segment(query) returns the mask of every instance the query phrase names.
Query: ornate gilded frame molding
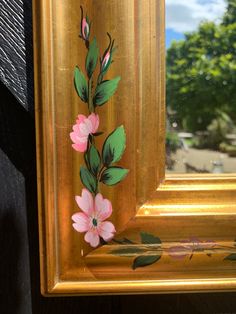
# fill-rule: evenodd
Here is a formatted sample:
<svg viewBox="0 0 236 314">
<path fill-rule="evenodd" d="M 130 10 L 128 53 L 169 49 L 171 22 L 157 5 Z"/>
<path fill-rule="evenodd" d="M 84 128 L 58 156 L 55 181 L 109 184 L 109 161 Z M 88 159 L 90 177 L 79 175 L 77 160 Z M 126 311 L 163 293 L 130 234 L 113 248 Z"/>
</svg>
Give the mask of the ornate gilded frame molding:
<svg viewBox="0 0 236 314">
<path fill-rule="evenodd" d="M 38 181 L 41 276 L 41 290 L 44 295 L 132 294 L 133 293 L 166 293 L 177 292 L 234 290 L 236 286 L 236 250 L 234 241 L 236 236 L 236 175 L 187 175 L 165 176 L 165 56 L 164 33 L 164 1 L 148 0 L 79 0 L 60 1 L 46 0 L 34 0 L 34 46 Z M 103 48 L 107 47 L 104 37 L 108 29 L 118 42 L 119 48 L 116 54 L 116 61 L 112 67 L 111 74 L 120 73 L 122 78 L 118 92 L 113 97 L 108 106 L 101 109 L 100 118 L 106 131 L 110 131 L 117 125 L 122 124 L 126 125 L 127 147 L 122 164 L 131 171 L 126 180 L 112 190 L 104 185 L 103 191 L 112 202 L 114 210 L 112 218 L 117 230 L 116 241 L 93 249 L 83 242 L 83 237 L 73 230 L 71 216 L 76 210 L 74 198 L 81 190 L 78 165 L 82 163 L 82 157 L 73 153 L 68 135 L 77 112 L 85 113 L 85 108 L 80 102 L 73 87 L 73 75 L 74 67 L 85 55 L 82 44 L 78 39 L 80 20 L 80 5 L 86 8 L 92 20 L 96 35 Z M 137 257 L 145 255 L 145 262 L 141 261 Z"/>
</svg>

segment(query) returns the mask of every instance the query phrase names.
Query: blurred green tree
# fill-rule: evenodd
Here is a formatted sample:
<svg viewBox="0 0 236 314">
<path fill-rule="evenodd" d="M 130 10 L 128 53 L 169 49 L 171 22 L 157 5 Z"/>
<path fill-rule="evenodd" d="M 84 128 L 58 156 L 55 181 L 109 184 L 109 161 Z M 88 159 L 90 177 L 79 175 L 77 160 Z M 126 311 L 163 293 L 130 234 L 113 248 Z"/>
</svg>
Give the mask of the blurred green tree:
<svg viewBox="0 0 236 314">
<path fill-rule="evenodd" d="M 216 118 L 219 111 L 224 112 L 230 116 L 234 123 L 236 122 L 236 0 L 227 0 L 227 9 L 220 23 L 205 21 L 201 23 L 196 31 L 185 34 L 185 39 L 180 41 L 174 41 L 167 51 L 167 105 L 172 111 L 176 112 L 176 118 L 180 128 L 193 132 L 200 130 L 207 130 L 208 125 Z"/>
</svg>

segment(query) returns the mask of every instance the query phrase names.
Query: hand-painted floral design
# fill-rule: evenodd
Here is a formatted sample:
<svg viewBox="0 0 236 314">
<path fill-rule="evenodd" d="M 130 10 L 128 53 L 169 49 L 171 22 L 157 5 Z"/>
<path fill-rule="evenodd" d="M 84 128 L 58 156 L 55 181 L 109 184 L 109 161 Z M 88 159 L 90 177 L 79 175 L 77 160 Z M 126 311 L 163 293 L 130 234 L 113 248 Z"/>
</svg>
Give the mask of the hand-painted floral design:
<svg viewBox="0 0 236 314">
<path fill-rule="evenodd" d="M 104 142 L 101 154 L 97 149 L 95 143 L 95 138 L 104 133 L 98 131 L 99 123 L 99 116 L 95 113 L 96 109 L 108 102 L 117 90 L 120 79 L 119 76 L 109 80 L 104 80 L 104 77 L 113 62 L 113 55 L 115 51 L 114 44 L 114 40 L 108 32 L 109 44 L 100 58 L 97 42 L 95 37 L 90 42 L 91 28 L 91 24 L 87 15 L 84 18 L 83 9 L 81 6 L 81 19 L 80 38 L 84 41 L 87 52 L 85 63 L 86 76 L 77 65 L 74 72 L 74 82 L 76 91 L 81 101 L 88 105 L 89 116 L 79 114 L 70 136 L 73 143 L 72 146 L 76 151 L 84 153 L 85 166 L 80 166 L 80 176 L 82 183 L 85 187 L 82 191 L 82 196 L 76 196 L 76 201 L 81 211 L 76 213 L 72 216 L 73 226 L 76 232 L 85 233 L 84 240 L 93 247 L 97 247 L 101 243 L 101 238 L 106 242 L 112 240 L 115 243 L 120 245 L 109 253 L 124 257 L 133 258 L 132 263 L 132 269 L 149 266 L 159 261 L 162 257 L 164 251 L 169 258 L 180 259 L 187 257 L 191 260 L 195 252 L 203 252 L 210 258 L 214 252 L 221 251 L 231 253 L 224 258 L 225 261 L 236 262 L 236 240 L 232 247 L 220 245 L 212 241 L 204 241 L 194 238 L 188 240 L 184 240 L 175 245 L 166 247 L 159 237 L 145 232 L 140 232 L 141 243 L 136 243 L 126 238 L 119 240 L 113 238 L 116 231 L 114 226 L 111 221 L 106 221 L 112 214 L 112 206 L 111 202 L 103 197 L 99 190 L 100 183 L 110 186 L 117 184 L 126 177 L 128 170 L 116 165 L 121 158 L 125 150 L 126 144 L 126 135 L 123 125 L 119 126 L 108 135 Z M 99 59 L 100 61 L 100 69 L 97 79 L 94 81 L 94 73 Z"/>
<path fill-rule="evenodd" d="M 191 254 L 191 248 L 187 246 L 183 245 L 177 245 L 173 246 L 167 249 L 167 251 L 170 257 L 174 258 L 175 259 L 182 259 L 186 257 L 190 252 Z"/>
<path fill-rule="evenodd" d="M 81 7 L 80 6 L 81 10 L 81 32 L 80 36 L 83 40 L 88 41 L 90 33 L 90 24 L 87 14 L 86 17 L 83 17 L 83 8 Z"/>
<path fill-rule="evenodd" d="M 107 65 L 110 59 L 110 51 L 108 51 L 104 57 L 102 61 L 102 69 L 106 69 L 105 68 Z"/>
<path fill-rule="evenodd" d="M 102 57 L 99 58 L 99 50 L 95 36 L 90 42 L 91 26 L 88 16 L 84 17 L 83 10 L 81 6 L 81 24 L 80 37 L 85 43 L 85 47 L 88 49 L 85 64 L 86 76 L 83 72 L 77 65 L 74 72 L 74 83 L 76 91 L 81 101 L 87 104 L 89 115 L 79 114 L 70 136 L 73 143 L 72 147 L 78 152 L 84 153 L 84 157 L 85 165 L 80 167 L 80 175 L 81 181 L 85 188 L 82 191 L 82 196 L 76 196 L 76 201 L 82 212 L 75 213 L 72 217 L 74 229 L 79 232 L 85 232 L 84 240 L 93 247 L 97 247 L 101 243 L 101 239 L 106 242 L 112 239 L 116 231 L 114 225 L 109 221 L 104 221 L 112 215 L 112 205 L 110 201 L 104 198 L 100 192 L 100 184 L 111 186 L 121 182 L 128 173 L 129 170 L 115 164 L 121 159 L 126 147 L 126 133 L 123 125 L 119 126 L 105 138 L 101 153 L 96 146 L 96 138 L 104 133 L 98 130 L 99 126 L 99 115 L 95 113 L 98 108 L 108 102 L 116 91 L 120 80 L 119 76 L 109 80 L 103 79 L 113 61 L 112 58 L 114 41 L 108 33 L 109 44 Z M 100 61 L 100 69 L 97 79 L 94 81 L 94 73 L 99 59 Z"/>
<path fill-rule="evenodd" d="M 184 257 L 189 256 L 189 259 L 192 259 L 194 253 L 197 252 L 202 252 L 206 250 L 210 250 L 215 247 L 216 243 L 213 241 L 209 240 L 205 241 L 201 241 L 200 239 L 196 238 L 191 238 L 188 240 L 184 240 L 179 243 L 179 245 L 169 247 L 167 250 L 168 254 L 173 258 L 178 259 L 186 258 Z"/>
<path fill-rule="evenodd" d="M 114 225 L 109 221 L 104 221 L 111 216 L 112 212 L 112 205 L 110 201 L 106 199 L 99 193 L 95 196 L 95 200 L 92 195 L 87 189 L 82 189 L 82 196 L 76 196 L 76 201 L 82 212 L 75 213 L 72 217 L 74 229 L 79 232 L 86 232 L 84 239 L 93 247 L 97 247 L 100 242 L 100 237 L 105 241 L 110 241 L 114 237 L 115 229 Z"/>
<path fill-rule="evenodd" d="M 88 144 L 88 140 L 90 133 L 91 135 L 95 134 L 99 126 L 99 117 L 97 114 L 93 113 L 86 117 L 85 115 L 79 114 L 76 123 L 73 127 L 73 132 L 70 133 L 70 137 L 73 142 L 72 147 L 77 151 L 81 152 L 85 152 L 87 149 Z"/>
<path fill-rule="evenodd" d="M 86 18 L 83 18 L 82 23 L 82 35 L 85 40 L 88 40 L 89 34 L 89 25 L 87 21 L 86 22 Z"/>
<path fill-rule="evenodd" d="M 115 50 L 114 45 L 114 39 L 113 41 L 109 33 L 107 33 L 107 34 L 109 38 L 109 44 L 105 51 L 104 51 L 103 55 L 101 59 L 101 73 L 104 75 L 108 69 L 111 63 L 113 62 L 112 57 L 113 54 Z"/>
<path fill-rule="evenodd" d="M 189 262 L 197 252 L 200 252 L 209 258 L 211 258 L 213 254 L 218 253 L 229 254 L 224 259 L 225 261 L 236 262 L 236 241 L 231 245 L 226 245 L 215 242 L 211 240 L 201 240 L 197 238 L 193 237 L 187 240 L 183 240 L 176 244 L 171 246 L 167 241 L 166 245 L 160 238 L 151 234 L 144 232 L 140 232 L 141 243 L 137 243 L 131 240 L 126 238 L 120 239 L 113 239 L 113 241 L 116 245 L 115 248 L 110 251 L 110 255 L 111 254 L 123 257 L 132 258 L 132 262 L 131 266 L 133 270 L 137 269 L 137 268 L 150 266 L 161 260 L 163 253 L 168 253 L 164 255 L 177 260 L 188 257 Z"/>
</svg>

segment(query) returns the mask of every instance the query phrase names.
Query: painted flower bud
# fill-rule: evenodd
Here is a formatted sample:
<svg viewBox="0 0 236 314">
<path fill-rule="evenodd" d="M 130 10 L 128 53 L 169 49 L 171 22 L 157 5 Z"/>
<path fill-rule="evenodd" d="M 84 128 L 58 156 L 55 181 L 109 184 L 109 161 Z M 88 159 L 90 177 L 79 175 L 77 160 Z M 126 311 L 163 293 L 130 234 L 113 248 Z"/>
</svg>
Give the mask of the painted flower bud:
<svg viewBox="0 0 236 314">
<path fill-rule="evenodd" d="M 110 55 L 110 51 L 108 51 L 105 56 L 103 60 L 102 61 L 102 69 L 104 70 L 106 67 L 110 59 L 111 53 Z"/>
<path fill-rule="evenodd" d="M 81 30 L 82 38 L 87 41 L 89 38 L 89 34 L 90 30 L 88 20 L 87 22 L 86 18 L 83 18 L 82 21 Z"/>
<path fill-rule="evenodd" d="M 108 32 L 107 34 L 109 38 L 109 44 L 103 55 L 101 59 L 101 68 L 100 72 L 104 75 L 107 71 L 109 67 L 112 62 L 112 55 L 114 51 L 114 47 L 113 49 L 114 44 L 114 40 L 112 40 L 110 35 Z"/>
<path fill-rule="evenodd" d="M 90 30 L 90 24 L 87 14 L 85 18 L 83 15 L 83 8 L 81 7 L 80 6 L 81 10 L 81 29 L 80 33 L 81 32 L 80 36 L 83 40 L 87 41 L 89 40 Z"/>
</svg>

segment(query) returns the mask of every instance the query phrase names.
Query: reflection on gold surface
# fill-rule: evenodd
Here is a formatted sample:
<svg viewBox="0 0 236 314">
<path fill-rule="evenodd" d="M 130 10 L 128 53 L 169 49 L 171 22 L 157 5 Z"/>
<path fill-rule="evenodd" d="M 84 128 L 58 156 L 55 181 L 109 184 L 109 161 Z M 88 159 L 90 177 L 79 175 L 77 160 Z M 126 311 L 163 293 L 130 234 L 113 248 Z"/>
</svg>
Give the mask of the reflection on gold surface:
<svg viewBox="0 0 236 314">
<path fill-rule="evenodd" d="M 236 37 L 235 1 L 221 1 L 217 3 L 210 0 L 198 1 L 192 10 L 186 0 L 180 0 L 176 3 L 167 0 L 166 13 L 166 94 L 167 120 L 166 143 L 166 167 L 168 173 L 211 173 L 215 174 L 230 173 L 236 173 L 236 129 L 235 90 L 236 65 L 234 55 L 234 40 L 231 39 Z"/>
</svg>

